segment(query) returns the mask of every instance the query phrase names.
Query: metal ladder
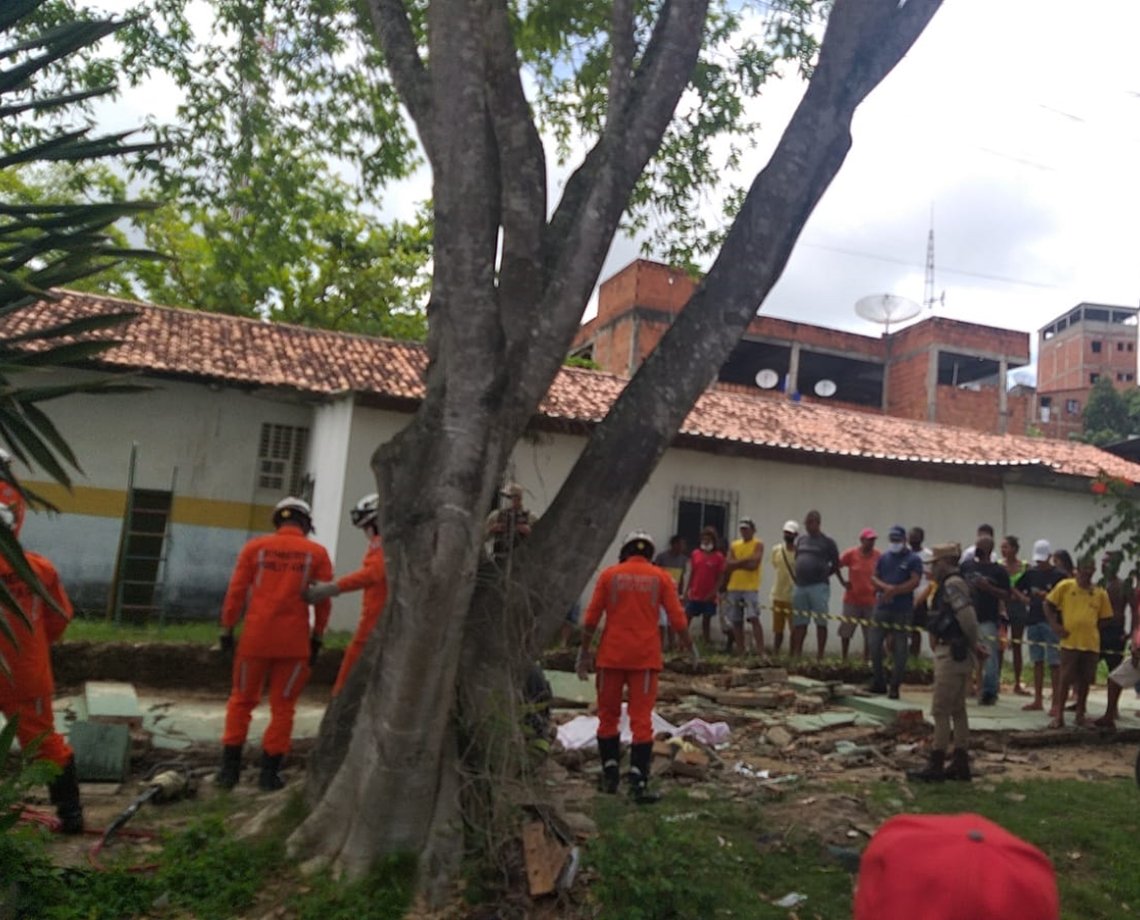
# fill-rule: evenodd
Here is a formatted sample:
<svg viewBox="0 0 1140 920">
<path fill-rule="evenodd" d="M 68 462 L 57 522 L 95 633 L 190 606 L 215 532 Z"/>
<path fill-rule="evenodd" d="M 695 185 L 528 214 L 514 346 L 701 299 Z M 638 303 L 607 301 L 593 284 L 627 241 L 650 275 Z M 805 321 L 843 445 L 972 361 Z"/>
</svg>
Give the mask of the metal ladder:
<svg viewBox="0 0 1140 920">
<path fill-rule="evenodd" d="M 125 508 L 113 581 L 111 588 L 108 616 L 117 626 L 126 621 L 147 626 L 156 612 L 160 631 L 165 626 L 166 610 L 164 591 L 171 537 L 171 520 L 178 467 L 173 468 L 169 491 L 136 489 L 135 484 L 139 445 L 133 442 L 130 455 Z"/>
</svg>

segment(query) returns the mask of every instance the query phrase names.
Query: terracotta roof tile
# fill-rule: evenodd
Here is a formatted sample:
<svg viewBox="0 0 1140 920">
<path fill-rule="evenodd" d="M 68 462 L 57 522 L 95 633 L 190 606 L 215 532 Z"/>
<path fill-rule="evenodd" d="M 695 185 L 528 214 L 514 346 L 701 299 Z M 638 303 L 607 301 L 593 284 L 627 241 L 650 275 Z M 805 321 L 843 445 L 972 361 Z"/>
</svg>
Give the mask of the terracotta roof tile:
<svg viewBox="0 0 1140 920">
<path fill-rule="evenodd" d="M 129 309 L 137 315 L 122 327 L 89 334 L 93 338 L 120 339 L 122 343 L 100 356 L 99 365 L 109 368 L 205 378 L 235 385 L 282 387 L 322 397 L 350 391 L 408 400 L 422 399 L 426 354 L 421 345 L 126 301 L 65 291 L 60 302 L 39 304 L 0 319 L 0 336 L 30 331 L 68 320 Z M 815 403 L 798 403 L 714 387 L 702 396 L 683 424 L 682 435 L 712 441 L 743 443 L 785 451 L 942 465 L 1000 467 L 1043 467 L 1065 475 L 1094 477 L 1102 473 L 1140 482 L 1140 465 L 1078 442 L 986 433 Z M 590 423 L 601 420 L 627 380 L 600 372 L 563 368 L 539 409 L 549 419 Z"/>
</svg>

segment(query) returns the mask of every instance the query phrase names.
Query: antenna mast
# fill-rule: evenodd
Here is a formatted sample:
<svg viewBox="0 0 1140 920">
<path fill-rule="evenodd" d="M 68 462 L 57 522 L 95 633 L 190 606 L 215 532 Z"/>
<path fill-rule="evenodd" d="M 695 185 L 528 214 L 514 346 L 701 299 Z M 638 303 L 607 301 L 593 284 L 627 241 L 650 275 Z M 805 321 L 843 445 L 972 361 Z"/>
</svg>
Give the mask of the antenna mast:
<svg viewBox="0 0 1140 920">
<path fill-rule="evenodd" d="M 934 212 L 932 203 L 931 208 L 930 226 L 928 233 L 925 273 L 924 293 L 923 306 L 931 312 L 936 304 L 945 305 L 945 291 L 936 297 L 935 253 Z"/>
</svg>

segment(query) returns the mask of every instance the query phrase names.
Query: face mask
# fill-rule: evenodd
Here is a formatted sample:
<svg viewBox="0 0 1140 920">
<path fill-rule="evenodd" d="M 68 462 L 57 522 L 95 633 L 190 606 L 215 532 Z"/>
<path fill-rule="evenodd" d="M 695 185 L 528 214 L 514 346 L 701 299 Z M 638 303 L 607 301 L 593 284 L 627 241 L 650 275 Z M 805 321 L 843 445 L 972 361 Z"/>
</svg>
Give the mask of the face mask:
<svg viewBox="0 0 1140 920">
<path fill-rule="evenodd" d="M 707 552 L 711 552 L 715 545 L 711 542 L 702 542 L 701 547 L 702 551 Z"/>
<path fill-rule="evenodd" d="M 890 552 L 895 553 L 899 553 L 903 552 L 906 548 L 906 544 L 902 542 L 891 542 L 889 545 Z"/>
</svg>

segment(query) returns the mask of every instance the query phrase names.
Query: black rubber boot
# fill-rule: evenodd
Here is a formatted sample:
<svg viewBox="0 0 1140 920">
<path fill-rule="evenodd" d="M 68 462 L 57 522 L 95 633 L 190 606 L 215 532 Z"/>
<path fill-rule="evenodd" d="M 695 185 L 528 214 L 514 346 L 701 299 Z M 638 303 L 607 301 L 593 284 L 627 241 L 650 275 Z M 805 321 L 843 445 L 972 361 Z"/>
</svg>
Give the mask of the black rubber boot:
<svg viewBox="0 0 1140 920">
<path fill-rule="evenodd" d="M 598 747 L 603 771 L 599 785 L 600 791 L 609 794 L 617 794 L 620 784 L 620 760 L 621 752 L 619 735 L 605 738 L 598 737 Z"/>
<path fill-rule="evenodd" d="M 944 770 L 945 758 L 945 751 L 939 750 L 930 750 L 928 766 L 920 771 L 907 771 L 907 780 L 922 782 L 943 782 L 947 777 Z"/>
<path fill-rule="evenodd" d="M 83 811 L 81 806 L 76 768 L 73 757 L 64 767 L 62 771 L 49 785 L 49 795 L 51 803 L 56 806 L 57 815 L 61 823 L 61 831 L 66 834 L 81 834 L 84 829 Z"/>
<path fill-rule="evenodd" d="M 652 742 L 632 743 L 630 751 L 630 771 L 628 775 L 629 790 L 630 796 L 636 804 L 653 804 L 660 800 L 660 795 L 650 790 L 648 786 L 652 753 Z"/>
<path fill-rule="evenodd" d="M 222 762 L 219 770 L 215 777 L 216 786 L 227 790 L 231 789 L 239 783 L 241 769 L 243 749 L 241 745 L 228 745 L 223 748 Z"/>
<path fill-rule="evenodd" d="M 972 778 L 969 761 L 968 749 L 956 749 L 953 751 L 951 764 L 945 771 L 945 778 L 948 780 L 970 782 Z"/>
<path fill-rule="evenodd" d="M 280 770 L 284 755 L 269 755 L 263 751 L 260 766 L 260 773 L 258 783 L 259 789 L 263 791 L 277 791 L 284 788 L 285 783 L 280 774 Z"/>
</svg>

